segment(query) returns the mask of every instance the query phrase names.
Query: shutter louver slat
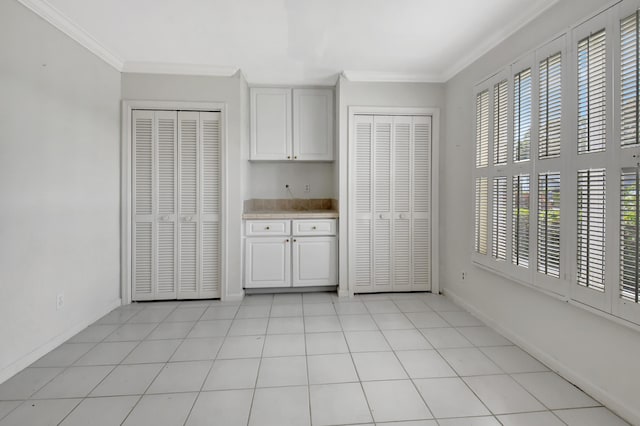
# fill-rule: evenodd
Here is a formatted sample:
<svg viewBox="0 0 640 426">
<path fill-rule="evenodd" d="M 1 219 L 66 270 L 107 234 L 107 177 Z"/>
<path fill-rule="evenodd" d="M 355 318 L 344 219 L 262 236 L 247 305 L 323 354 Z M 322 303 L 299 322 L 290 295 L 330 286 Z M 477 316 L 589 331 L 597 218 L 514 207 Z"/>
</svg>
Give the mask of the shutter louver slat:
<svg viewBox="0 0 640 426">
<path fill-rule="evenodd" d="M 578 43 L 578 153 L 580 154 L 604 151 L 606 146 L 606 42 L 605 31 L 604 29 L 585 38 Z"/>
<path fill-rule="evenodd" d="M 640 167 L 622 169 L 621 176 L 620 199 L 620 294 L 622 299 L 636 303 L 640 303 L 640 190 Z"/>
<path fill-rule="evenodd" d="M 153 213 L 153 198 L 152 200 L 153 189 L 152 185 L 153 179 L 153 118 L 148 118 L 134 117 L 135 124 L 134 145 L 135 163 L 134 184 L 135 192 L 134 215 L 149 215 Z"/>
<path fill-rule="evenodd" d="M 158 222 L 157 253 L 157 292 L 159 295 L 169 293 L 175 293 L 175 226 L 174 222 Z"/>
<path fill-rule="evenodd" d="M 428 213 L 431 211 L 431 200 L 430 196 L 431 184 L 431 118 L 425 123 L 414 123 L 414 140 L 413 157 L 413 212 Z"/>
<path fill-rule="evenodd" d="M 488 112 L 489 114 L 488 97 L 488 90 L 485 90 L 477 95 L 476 100 L 476 168 L 488 167 L 488 156 L 489 140 L 488 135 L 489 125 Z"/>
<path fill-rule="evenodd" d="M 356 219 L 356 244 L 355 248 L 356 252 L 356 265 L 355 269 L 356 273 L 356 287 L 371 287 L 372 283 L 371 276 L 371 254 L 372 250 L 371 243 L 371 220 Z"/>
<path fill-rule="evenodd" d="M 537 268 L 538 272 L 556 278 L 560 278 L 560 173 L 543 173 L 538 175 L 538 209 Z"/>
<path fill-rule="evenodd" d="M 605 169 L 588 169 L 578 171 L 578 179 L 577 183 L 578 193 L 577 278 L 577 284 L 602 292 L 604 291 L 605 261 Z"/>
<path fill-rule="evenodd" d="M 640 84 L 639 25 L 639 12 L 634 13 L 621 21 L 620 36 L 621 59 L 620 66 L 620 136 L 621 146 L 626 147 L 640 144 Z"/>
<path fill-rule="evenodd" d="M 508 83 L 506 79 L 494 85 L 494 146 L 493 150 L 494 154 L 494 164 L 497 165 L 507 163 L 508 123 Z"/>
<path fill-rule="evenodd" d="M 493 180 L 493 196 L 492 200 L 493 204 L 492 215 L 492 256 L 497 260 L 506 260 L 507 228 L 507 176 L 495 177 Z"/>
<path fill-rule="evenodd" d="M 355 151 L 355 205 L 356 216 L 355 223 L 355 287 L 361 289 L 372 289 L 372 228 L 371 224 L 372 200 L 372 184 L 373 180 L 372 169 L 373 118 L 369 116 L 357 116 L 356 120 Z"/>
<path fill-rule="evenodd" d="M 372 126 L 371 122 L 358 122 L 356 126 L 356 151 L 357 153 L 355 162 L 356 174 L 355 172 L 356 180 L 355 184 L 356 200 L 356 213 L 371 213 L 371 184 L 372 180 L 371 167 L 371 154 L 372 132 Z"/>
<path fill-rule="evenodd" d="M 488 230 L 487 226 L 488 195 L 488 179 L 485 177 L 476 178 L 475 189 L 475 248 L 476 252 L 483 255 L 487 255 L 487 234 Z"/>
<path fill-rule="evenodd" d="M 530 159 L 531 130 L 532 94 L 532 80 L 531 69 L 529 68 L 520 72 L 514 76 L 514 149 L 513 158 L 515 162 L 526 161 Z"/>
<path fill-rule="evenodd" d="M 220 210 L 220 170 L 221 158 L 220 127 L 219 114 L 215 113 L 201 113 L 202 143 L 202 174 L 203 178 L 202 185 L 202 213 L 210 215 L 219 214 Z"/>
<path fill-rule="evenodd" d="M 204 293 L 212 293 L 217 294 L 220 288 L 220 226 L 219 222 L 202 222 L 202 270 L 201 291 Z"/>
<path fill-rule="evenodd" d="M 150 295 L 153 293 L 152 280 L 153 257 L 152 242 L 152 223 L 148 222 L 140 222 L 134 224 L 135 229 L 134 232 L 135 237 L 134 252 L 134 269 L 133 273 L 134 279 L 134 290 L 136 295 Z"/>
<path fill-rule="evenodd" d="M 381 123 L 375 123 L 375 174 L 374 178 L 375 184 L 375 213 L 391 212 L 391 123 L 383 122 Z"/>
<path fill-rule="evenodd" d="M 407 219 L 396 219 L 394 222 L 394 227 L 393 232 L 394 236 L 393 240 L 394 244 L 393 251 L 393 265 L 394 269 L 393 280 L 394 285 L 406 286 L 411 283 L 410 269 L 411 261 L 411 242 L 410 221 Z"/>
<path fill-rule="evenodd" d="M 431 245 L 430 220 L 427 218 L 423 219 L 413 219 L 412 235 L 413 241 L 412 249 L 413 263 L 413 281 L 414 289 L 421 290 L 425 290 L 430 289 L 431 277 Z"/>
<path fill-rule="evenodd" d="M 191 222 L 181 223 L 180 236 L 180 259 L 179 274 L 180 292 L 196 293 L 198 289 L 197 268 L 197 223 Z"/>
<path fill-rule="evenodd" d="M 411 125 L 408 123 L 397 123 L 395 127 L 394 152 L 394 191 L 393 195 L 394 199 L 394 212 L 408 212 L 410 203 L 410 182 L 411 178 L 410 157 L 410 139 Z"/>
<path fill-rule="evenodd" d="M 391 287 L 391 231 L 390 220 L 384 219 L 375 219 L 374 242 L 373 246 L 374 250 L 374 287 L 378 288 Z"/>
<path fill-rule="evenodd" d="M 560 155 L 561 147 L 561 134 L 562 124 L 561 120 L 562 108 L 562 57 L 561 53 L 556 53 L 540 62 L 539 73 L 539 124 L 538 157 L 541 159 L 557 157 Z"/>
<path fill-rule="evenodd" d="M 175 184 L 176 178 L 175 174 L 176 147 L 176 119 L 164 118 L 158 120 L 158 145 L 157 149 L 158 153 L 158 213 L 162 215 L 167 215 L 175 214 Z"/>
<path fill-rule="evenodd" d="M 529 265 L 529 241 L 530 237 L 529 233 L 530 203 L 530 177 L 526 174 L 522 174 L 513 176 L 512 225 L 512 264 L 527 268 Z"/>
<path fill-rule="evenodd" d="M 181 168 L 180 173 L 180 214 L 189 214 L 193 215 L 197 214 L 198 176 L 197 154 L 198 148 L 198 121 L 189 119 L 181 119 L 180 126 L 180 145 L 181 155 L 180 164 Z"/>
</svg>

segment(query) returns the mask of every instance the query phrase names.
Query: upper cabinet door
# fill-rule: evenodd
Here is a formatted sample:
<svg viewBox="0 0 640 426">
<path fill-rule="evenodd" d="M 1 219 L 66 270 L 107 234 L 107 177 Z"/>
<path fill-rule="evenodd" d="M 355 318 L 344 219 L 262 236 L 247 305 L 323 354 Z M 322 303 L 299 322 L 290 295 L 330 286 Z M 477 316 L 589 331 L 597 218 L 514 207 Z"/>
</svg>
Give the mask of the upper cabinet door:
<svg viewBox="0 0 640 426">
<path fill-rule="evenodd" d="M 334 134 L 333 125 L 334 120 L 333 105 L 333 89 L 293 89 L 293 155 L 295 160 L 308 161 L 333 161 Z"/>
<path fill-rule="evenodd" d="M 251 88 L 251 143 L 250 160 L 292 160 L 292 126 L 291 89 L 283 88 Z"/>
</svg>

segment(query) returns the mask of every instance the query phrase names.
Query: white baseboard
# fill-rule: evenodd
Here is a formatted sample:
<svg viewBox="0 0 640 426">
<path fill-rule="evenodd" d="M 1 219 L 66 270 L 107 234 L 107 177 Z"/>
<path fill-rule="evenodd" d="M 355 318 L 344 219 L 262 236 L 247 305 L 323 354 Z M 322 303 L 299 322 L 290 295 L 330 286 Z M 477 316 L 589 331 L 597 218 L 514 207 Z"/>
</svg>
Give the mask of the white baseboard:
<svg viewBox="0 0 640 426">
<path fill-rule="evenodd" d="M 94 311 L 94 315 L 82 322 L 75 325 L 71 328 L 53 338 L 44 344 L 0 370 L 0 384 L 4 382 L 28 366 L 72 337 L 85 328 L 101 318 L 105 315 L 121 305 L 121 299 L 119 298 L 108 303 L 101 309 Z"/>
<path fill-rule="evenodd" d="M 554 358 L 539 348 L 520 338 L 518 335 L 507 328 L 502 323 L 495 320 L 481 311 L 451 290 L 447 289 L 441 289 L 445 295 L 477 317 L 487 325 L 492 328 L 517 345 L 561 376 L 578 387 L 612 411 L 632 424 L 636 424 L 640 425 L 640 412 L 637 407 L 632 407 L 622 404 L 607 391 L 595 384 L 591 380 L 576 372 L 570 367 Z"/>
</svg>

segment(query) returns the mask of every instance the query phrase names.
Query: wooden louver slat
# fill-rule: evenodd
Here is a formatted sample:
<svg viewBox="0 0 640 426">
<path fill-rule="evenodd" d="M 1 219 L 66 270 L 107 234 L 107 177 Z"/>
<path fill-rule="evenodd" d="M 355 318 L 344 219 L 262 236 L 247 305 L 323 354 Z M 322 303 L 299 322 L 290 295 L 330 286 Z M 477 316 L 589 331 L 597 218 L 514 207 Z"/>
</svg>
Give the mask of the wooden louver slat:
<svg viewBox="0 0 640 426">
<path fill-rule="evenodd" d="M 513 159 L 515 162 L 526 161 L 530 159 L 531 132 L 532 94 L 532 78 L 531 69 L 527 68 L 514 76 L 514 130 Z"/>
<path fill-rule="evenodd" d="M 620 67 L 620 142 L 623 147 L 638 145 L 640 141 L 640 85 L 639 22 L 640 12 L 636 11 L 635 13 L 620 21 Z"/>
<path fill-rule="evenodd" d="M 620 200 L 620 294 L 622 299 L 640 304 L 640 180 L 640 166 L 630 168 L 623 168 L 621 173 Z"/>
<path fill-rule="evenodd" d="M 476 178 L 475 189 L 475 251 L 480 254 L 485 255 L 487 254 L 487 246 L 488 204 L 488 181 L 487 177 Z"/>
<path fill-rule="evenodd" d="M 507 176 L 502 176 L 493 178 L 492 218 L 492 256 L 497 260 L 506 260 L 507 228 Z"/>
<path fill-rule="evenodd" d="M 562 54 L 559 52 L 544 59 L 539 65 L 539 120 L 538 157 L 541 159 L 559 157 L 561 149 L 562 111 Z"/>
<path fill-rule="evenodd" d="M 606 146 L 606 89 L 607 85 L 606 74 L 606 35 L 604 29 L 585 38 L 578 43 L 578 153 L 581 154 L 604 151 Z"/>
<path fill-rule="evenodd" d="M 530 229 L 529 225 L 530 211 L 530 177 L 527 173 L 513 176 L 512 187 L 512 264 L 527 268 L 529 265 L 529 249 Z"/>
<path fill-rule="evenodd" d="M 488 136 L 489 124 L 488 114 L 489 110 L 488 101 L 488 90 L 485 90 L 477 95 L 476 100 L 476 168 L 488 167 L 488 156 L 489 140 Z"/>
<path fill-rule="evenodd" d="M 537 229 L 538 233 L 537 238 L 537 271 L 544 274 L 552 277 L 559 278 L 560 274 L 560 259 L 561 255 L 560 246 L 560 172 L 547 172 L 538 175 L 538 208 Z"/>
<path fill-rule="evenodd" d="M 577 183 L 578 195 L 577 205 L 578 209 L 577 250 L 577 284 L 603 292 L 605 287 L 605 190 L 606 178 L 605 169 L 587 169 L 578 171 L 578 179 Z"/>
<path fill-rule="evenodd" d="M 493 160 L 495 165 L 503 164 L 507 164 L 508 122 L 508 83 L 506 79 L 494 85 L 494 102 L 493 109 L 494 113 L 493 126 Z"/>
</svg>

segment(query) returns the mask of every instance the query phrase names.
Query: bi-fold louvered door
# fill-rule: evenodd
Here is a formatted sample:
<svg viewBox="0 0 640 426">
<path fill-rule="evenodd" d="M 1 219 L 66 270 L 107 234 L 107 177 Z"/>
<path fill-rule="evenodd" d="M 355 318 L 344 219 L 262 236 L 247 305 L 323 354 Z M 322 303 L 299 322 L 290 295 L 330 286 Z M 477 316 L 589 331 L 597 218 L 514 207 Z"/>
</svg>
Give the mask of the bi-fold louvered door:
<svg viewBox="0 0 640 426">
<path fill-rule="evenodd" d="M 133 257 L 132 300 L 187 299 L 220 297 L 220 185 L 221 143 L 220 114 L 216 112 L 162 111 L 134 110 L 133 115 L 133 221 L 132 237 Z"/>
<path fill-rule="evenodd" d="M 355 121 L 352 168 L 354 180 L 352 187 L 355 193 L 351 206 L 355 210 L 353 240 L 354 265 L 351 279 L 355 284 L 355 292 L 408 291 L 425 291 L 431 288 L 430 273 L 431 243 L 430 238 L 431 118 L 424 116 L 387 116 L 357 115 Z"/>
</svg>

